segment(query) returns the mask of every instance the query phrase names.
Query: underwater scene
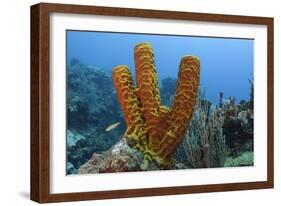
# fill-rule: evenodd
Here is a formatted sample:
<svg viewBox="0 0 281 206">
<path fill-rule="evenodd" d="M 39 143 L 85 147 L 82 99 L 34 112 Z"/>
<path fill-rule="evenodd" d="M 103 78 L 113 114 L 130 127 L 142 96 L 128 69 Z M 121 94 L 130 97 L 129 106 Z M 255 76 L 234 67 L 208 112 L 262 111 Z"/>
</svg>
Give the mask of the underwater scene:
<svg viewBox="0 0 281 206">
<path fill-rule="evenodd" d="M 67 88 L 66 93 L 67 111 L 66 152 L 67 156 L 66 165 L 66 174 L 85 174 L 186 169 L 254 166 L 254 92 L 253 69 L 254 39 L 248 39 L 152 34 L 123 33 L 67 30 L 66 35 L 66 80 Z"/>
</svg>

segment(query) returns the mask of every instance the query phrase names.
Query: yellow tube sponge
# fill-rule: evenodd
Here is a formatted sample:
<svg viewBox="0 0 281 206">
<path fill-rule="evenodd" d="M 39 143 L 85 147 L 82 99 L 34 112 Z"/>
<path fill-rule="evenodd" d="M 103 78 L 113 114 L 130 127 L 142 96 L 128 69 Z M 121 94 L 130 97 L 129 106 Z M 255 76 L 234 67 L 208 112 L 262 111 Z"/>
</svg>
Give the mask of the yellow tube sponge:
<svg viewBox="0 0 281 206">
<path fill-rule="evenodd" d="M 135 46 L 134 55 L 136 71 L 137 88 L 134 87 L 134 83 L 129 70 L 127 66 L 122 65 L 114 68 L 112 76 L 117 94 L 125 119 L 127 126 L 125 136 L 131 146 L 144 152 L 146 160 L 150 161 L 154 160 L 161 166 L 166 167 L 171 162 L 171 158 L 182 139 L 187 128 L 192 115 L 196 99 L 200 75 L 200 64 L 199 59 L 193 56 L 186 56 L 182 58 L 180 63 L 175 97 L 171 108 L 160 105 L 160 95 L 153 51 L 152 46 L 148 43 L 140 43 Z"/>
<path fill-rule="evenodd" d="M 127 129 L 125 135 L 130 145 L 132 145 L 135 147 L 140 147 L 137 149 L 141 149 L 142 145 L 146 145 L 146 136 L 144 126 L 144 121 L 142 118 L 140 102 L 139 102 L 131 75 L 131 74 L 127 66 L 121 65 L 114 68 L 113 71 L 112 76 L 114 84 L 120 104 L 121 104 L 121 108 L 124 114 L 125 121 L 127 125 Z"/>
<path fill-rule="evenodd" d="M 135 66 L 136 72 L 137 88 L 137 94 L 141 102 L 142 106 L 143 114 L 145 122 L 145 127 L 148 134 L 148 138 L 149 146 L 153 147 L 153 145 L 159 145 L 160 141 L 159 137 L 153 134 L 158 134 L 155 126 L 157 122 L 159 116 L 160 110 L 160 94 L 158 84 L 158 80 L 156 71 L 155 66 L 153 50 L 149 43 L 140 43 L 135 46 L 134 53 Z"/>
<path fill-rule="evenodd" d="M 165 120 L 168 121 L 168 129 L 167 129 L 163 139 L 161 141 L 159 147 L 158 156 L 162 159 L 170 158 L 176 150 L 177 146 L 181 143 L 182 139 L 191 119 L 196 99 L 199 82 L 200 74 L 200 63 L 198 58 L 191 56 L 185 56 L 181 60 L 177 83 L 176 92 L 172 106 Z"/>
</svg>

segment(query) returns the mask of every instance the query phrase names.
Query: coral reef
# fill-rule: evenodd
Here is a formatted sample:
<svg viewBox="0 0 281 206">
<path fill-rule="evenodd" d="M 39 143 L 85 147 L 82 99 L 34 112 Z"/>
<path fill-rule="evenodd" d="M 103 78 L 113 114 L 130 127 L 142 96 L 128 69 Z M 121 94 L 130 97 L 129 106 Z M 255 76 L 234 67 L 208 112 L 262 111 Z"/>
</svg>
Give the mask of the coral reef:
<svg viewBox="0 0 281 206">
<path fill-rule="evenodd" d="M 234 156 L 238 156 L 246 150 L 253 151 L 253 130 L 254 122 L 253 109 L 251 106 L 251 99 L 248 101 L 243 101 L 242 100 L 240 104 L 236 104 L 233 98 L 229 98 L 229 99 L 225 101 L 223 105 L 220 109 L 224 117 L 223 132 L 225 136 L 227 146 L 229 147 L 231 155 Z"/>
<path fill-rule="evenodd" d="M 75 146 L 78 141 L 86 139 L 85 138 L 85 137 L 79 134 L 75 134 L 69 130 L 67 130 L 67 145 L 68 147 Z"/>
<path fill-rule="evenodd" d="M 91 66 L 83 64 L 77 59 L 72 59 L 70 63 L 67 67 L 67 140 L 67 164 L 72 166 L 67 167 L 68 174 L 75 173 L 81 165 L 91 158 L 93 153 L 98 153 L 111 148 L 120 138 L 123 134 L 126 128 L 123 118 L 123 114 L 119 107 L 111 76 L 98 67 Z M 107 121 L 110 119 L 115 122 L 120 122 L 120 126 L 106 133 L 105 130 L 109 124 L 114 123 Z"/>
<path fill-rule="evenodd" d="M 254 156 L 253 152 L 245 151 L 247 152 L 243 152 L 240 156 L 236 157 L 231 157 L 227 158 L 225 162 L 224 167 L 234 167 L 249 166 L 253 166 L 254 164 L 253 159 L 254 161 Z"/>
<path fill-rule="evenodd" d="M 113 69 L 112 77 L 117 94 L 125 119 L 127 126 L 125 137 L 130 145 L 145 154 L 145 162 L 155 160 L 161 167 L 170 167 L 171 163 L 171 159 L 176 149 L 181 142 L 193 112 L 194 104 L 195 106 L 200 74 L 200 64 L 199 59 L 193 56 L 186 56 L 182 58 L 180 63 L 177 83 L 175 96 L 171 108 L 160 105 L 160 96 L 154 58 L 153 49 L 149 43 L 141 43 L 135 46 L 134 53 L 137 87 L 135 87 L 128 67 L 123 65 L 118 66 Z"/>
</svg>

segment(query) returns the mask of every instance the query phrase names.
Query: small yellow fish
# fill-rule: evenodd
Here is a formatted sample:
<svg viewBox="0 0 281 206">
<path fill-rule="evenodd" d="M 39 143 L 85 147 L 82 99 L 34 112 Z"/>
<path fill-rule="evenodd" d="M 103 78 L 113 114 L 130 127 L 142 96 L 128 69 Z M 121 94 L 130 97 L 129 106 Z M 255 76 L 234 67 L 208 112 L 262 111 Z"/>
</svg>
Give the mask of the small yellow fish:
<svg viewBox="0 0 281 206">
<path fill-rule="evenodd" d="M 116 122 L 118 123 L 114 123 L 108 126 L 105 131 L 107 132 L 112 130 L 119 126 L 120 122 Z"/>
</svg>

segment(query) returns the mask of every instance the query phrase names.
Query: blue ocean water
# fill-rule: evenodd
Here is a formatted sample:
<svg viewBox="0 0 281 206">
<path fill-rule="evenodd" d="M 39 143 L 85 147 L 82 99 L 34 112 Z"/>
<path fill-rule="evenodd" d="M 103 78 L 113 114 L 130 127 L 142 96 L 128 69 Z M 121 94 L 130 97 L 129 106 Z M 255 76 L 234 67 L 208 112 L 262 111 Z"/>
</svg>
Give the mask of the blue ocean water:
<svg viewBox="0 0 281 206">
<path fill-rule="evenodd" d="M 254 40 L 248 39 L 217 38 L 184 36 L 162 35 L 139 34 L 83 31 L 67 31 L 67 60 L 69 64 L 71 59 L 75 58 L 87 65 L 92 65 L 102 69 L 110 74 L 114 67 L 121 64 L 129 66 L 134 75 L 134 47 L 137 43 L 144 42 L 148 42 L 152 44 L 154 51 L 156 66 L 159 82 L 164 78 L 168 77 L 177 78 L 178 68 L 181 57 L 188 55 L 194 55 L 200 58 L 201 64 L 200 86 L 206 87 L 206 98 L 213 103 L 217 103 L 219 98 L 219 92 L 224 92 L 224 99 L 234 95 L 238 102 L 242 99 L 249 99 L 250 85 L 248 79 L 252 79 L 253 73 L 253 54 Z"/>
</svg>

